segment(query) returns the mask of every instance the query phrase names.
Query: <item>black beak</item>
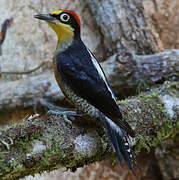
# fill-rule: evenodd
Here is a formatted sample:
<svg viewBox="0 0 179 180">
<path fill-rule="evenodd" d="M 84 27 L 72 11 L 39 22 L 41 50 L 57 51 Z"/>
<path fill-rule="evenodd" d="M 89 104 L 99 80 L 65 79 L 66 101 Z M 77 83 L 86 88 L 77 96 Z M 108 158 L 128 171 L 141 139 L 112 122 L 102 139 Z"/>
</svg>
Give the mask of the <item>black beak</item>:
<svg viewBox="0 0 179 180">
<path fill-rule="evenodd" d="M 48 14 L 37 14 L 39 15 L 34 15 L 34 19 L 35 18 L 42 20 L 49 21 L 49 22 L 53 22 L 57 19 L 52 16 Z"/>
</svg>

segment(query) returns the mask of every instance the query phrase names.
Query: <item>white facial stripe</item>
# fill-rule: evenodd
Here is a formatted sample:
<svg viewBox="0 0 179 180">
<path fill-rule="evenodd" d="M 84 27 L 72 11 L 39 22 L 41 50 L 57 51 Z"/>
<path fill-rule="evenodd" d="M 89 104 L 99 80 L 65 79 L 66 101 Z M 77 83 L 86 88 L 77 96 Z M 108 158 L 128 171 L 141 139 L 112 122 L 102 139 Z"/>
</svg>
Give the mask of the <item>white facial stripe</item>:
<svg viewBox="0 0 179 180">
<path fill-rule="evenodd" d="M 90 54 L 93 64 L 97 70 L 98 73 L 101 78 L 102 78 L 106 85 L 108 89 L 111 94 L 112 97 L 115 101 L 117 105 L 117 103 L 116 98 L 108 85 L 107 81 L 106 80 L 105 76 L 98 62 L 91 52 L 88 50 L 88 51 Z"/>
</svg>

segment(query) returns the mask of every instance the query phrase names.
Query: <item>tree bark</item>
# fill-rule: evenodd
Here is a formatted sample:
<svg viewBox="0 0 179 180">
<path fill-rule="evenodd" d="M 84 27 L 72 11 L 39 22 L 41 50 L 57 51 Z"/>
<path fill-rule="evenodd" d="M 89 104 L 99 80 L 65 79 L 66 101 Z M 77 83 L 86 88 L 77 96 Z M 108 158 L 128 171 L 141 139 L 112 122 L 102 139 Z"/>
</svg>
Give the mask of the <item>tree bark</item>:
<svg viewBox="0 0 179 180">
<path fill-rule="evenodd" d="M 93 125 L 83 118 L 77 123 L 73 123 L 72 127 L 65 122 L 61 116 L 36 117 L 36 118 L 29 117 L 26 121 L 16 124 L 10 126 L 0 130 L 0 179 L 5 180 L 18 179 L 30 174 L 32 175 L 46 170 L 50 171 L 61 167 L 65 167 L 74 170 L 77 168 L 89 163 L 98 161 L 110 156 L 112 151 L 110 142 L 106 133 Z M 135 152 L 139 152 L 141 148 L 147 148 L 148 150 L 153 146 L 155 146 L 163 140 L 176 137 L 179 126 L 177 119 L 179 115 L 179 100 L 176 89 L 179 85 L 178 82 L 172 83 L 167 82 L 162 86 L 149 92 L 141 94 L 139 96 L 119 102 L 119 106 L 124 117 L 136 131 L 138 135 L 133 142 L 135 145 Z M 83 124 L 89 124 L 86 126 Z"/>
<path fill-rule="evenodd" d="M 126 0 L 128 1 L 120 0 L 87 0 L 88 5 L 89 5 L 91 10 L 103 36 L 106 50 L 109 54 L 113 54 L 117 52 L 121 48 L 125 48 L 136 54 L 152 54 L 158 52 L 159 48 L 160 40 L 155 37 L 151 30 L 148 26 L 144 13 L 142 2 L 141 0 Z"/>
<path fill-rule="evenodd" d="M 162 84 L 166 81 L 179 81 L 179 50 L 171 50 L 156 54 L 152 55 L 138 55 L 132 54 L 124 50 L 125 51 L 120 51 L 106 61 L 102 63 L 102 65 L 106 73 L 107 77 L 110 82 L 112 87 L 119 98 L 124 98 L 133 95 L 137 94 L 139 92 L 144 91 L 158 84 Z"/>
</svg>

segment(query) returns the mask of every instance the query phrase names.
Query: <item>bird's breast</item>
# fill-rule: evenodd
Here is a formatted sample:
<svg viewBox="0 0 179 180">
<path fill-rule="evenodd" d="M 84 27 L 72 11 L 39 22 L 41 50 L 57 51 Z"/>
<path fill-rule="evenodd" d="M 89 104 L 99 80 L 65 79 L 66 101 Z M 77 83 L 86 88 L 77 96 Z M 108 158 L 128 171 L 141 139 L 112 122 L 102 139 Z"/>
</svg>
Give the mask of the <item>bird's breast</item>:
<svg viewBox="0 0 179 180">
<path fill-rule="evenodd" d="M 57 59 L 55 55 L 53 58 L 53 63 L 54 75 L 58 85 L 65 96 L 67 96 L 66 91 L 66 85 L 65 85 L 63 80 L 61 76 L 59 70 L 58 72 L 57 63 Z"/>
</svg>

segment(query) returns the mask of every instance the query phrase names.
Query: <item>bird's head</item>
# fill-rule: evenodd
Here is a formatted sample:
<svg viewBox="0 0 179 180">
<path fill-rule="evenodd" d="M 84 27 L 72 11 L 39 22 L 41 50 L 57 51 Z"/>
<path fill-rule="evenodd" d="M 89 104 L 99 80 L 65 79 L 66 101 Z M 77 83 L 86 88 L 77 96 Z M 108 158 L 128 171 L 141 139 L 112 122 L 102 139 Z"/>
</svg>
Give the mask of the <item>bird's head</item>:
<svg viewBox="0 0 179 180">
<path fill-rule="evenodd" d="M 74 11 L 68 10 L 55 10 L 48 14 L 40 14 L 33 16 L 41 20 L 45 20 L 49 25 L 56 33 L 58 38 L 58 44 L 65 44 L 71 41 L 76 37 L 76 38 L 80 37 L 80 27 L 81 25 L 80 20 L 78 16 Z"/>
</svg>

